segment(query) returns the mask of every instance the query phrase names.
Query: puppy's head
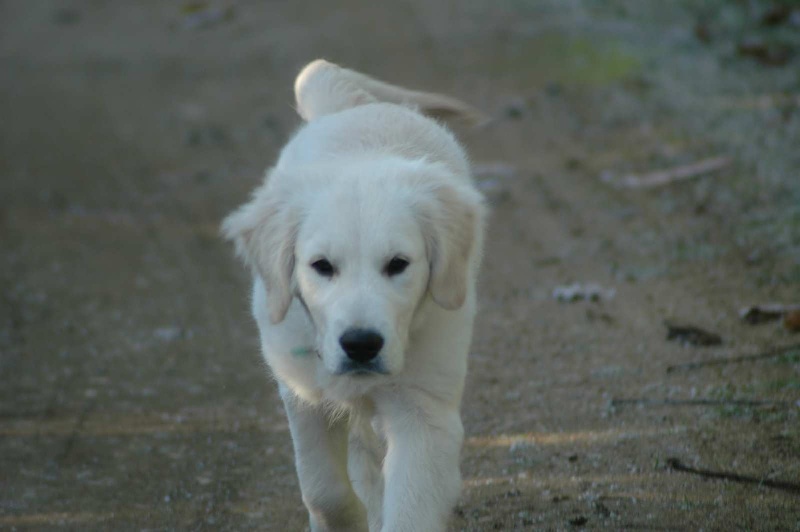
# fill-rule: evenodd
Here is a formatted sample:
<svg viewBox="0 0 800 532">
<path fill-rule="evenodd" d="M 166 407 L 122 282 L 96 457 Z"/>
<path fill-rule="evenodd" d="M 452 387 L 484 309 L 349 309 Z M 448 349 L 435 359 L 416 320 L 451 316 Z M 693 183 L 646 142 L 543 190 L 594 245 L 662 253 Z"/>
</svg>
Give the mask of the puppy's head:
<svg viewBox="0 0 800 532">
<path fill-rule="evenodd" d="M 465 304 L 470 272 L 482 228 L 484 209 L 480 196 L 468 186 L 453 178 L 443 166 L 426 162 L 392 159 L 321 168 L 309 168 L 286 175 L 274 172 L 250 201 L 223 221 L 223 234 L 236 243 L 237 252 L 267 286 L 270 320 L 274 323 L 282 322 L 294 297 L 304 306 L 317 331 L 316 349 L 331 375 L 394 374 L 402 370 L 412 319 L 427 296 L 444 309 L 455 310 Z"/>
</svg>

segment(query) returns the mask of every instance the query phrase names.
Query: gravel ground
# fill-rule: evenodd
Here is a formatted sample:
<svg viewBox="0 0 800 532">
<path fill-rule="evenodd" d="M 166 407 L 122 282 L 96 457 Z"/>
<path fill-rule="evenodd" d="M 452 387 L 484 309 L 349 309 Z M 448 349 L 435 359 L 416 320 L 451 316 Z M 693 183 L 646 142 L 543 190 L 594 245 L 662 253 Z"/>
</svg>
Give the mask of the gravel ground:
<svg viewBox="0 0 800 532">
<path fill-rule="evenodd" d="M 739 318 L 740 307 L 763 302 L 800 303 L 800 8 L 791 2 L 521 1 L 287 2 L 5 1 L 0 6 L 0 528 L 23 530 L 304 530 L 308 526 L 293 469 L 290 437 L 280 401 L 258 353 L 255 327 L 247 312 L 248 277 L 217 234 L 220 218 L 245 199 L 299 121 L 291 106 L 292 78 L 306 61 L 321 56 L 402 85 L 454 94 L 493 114 L 489 126 L 457 131 L 472 153 L 478 181 L 493 209 L 481 289 L 481 302 L 464 405 L 463 497 L 451 521 L 452 530 L 576 529 L 719 530 L 799 530 L 800 519 L 800 339 L 777 320 L 753 326 Z M 597 301 L 558 301 L 552 290 L 575 283 L 596 283 L 602 290 Z M 696 326 L 720 336 L 719 345 L 692 345 L 697 334 L 667 340 L 667 324 Z M 689 178 L 648 188 L 624 186 L 655 174 Z"/>
</svg>

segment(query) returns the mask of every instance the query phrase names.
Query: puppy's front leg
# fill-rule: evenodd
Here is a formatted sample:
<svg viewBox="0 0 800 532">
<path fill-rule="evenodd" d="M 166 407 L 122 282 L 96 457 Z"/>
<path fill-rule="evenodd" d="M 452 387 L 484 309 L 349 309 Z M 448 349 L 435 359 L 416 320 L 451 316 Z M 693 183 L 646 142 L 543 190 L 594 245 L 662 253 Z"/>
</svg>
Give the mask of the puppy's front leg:
<svg viewBox="0 0 800 532">
<path fill-rule="evenodd" d="M 333 420 L 329 419 L 322 408 L 304 403 L 282 384 L 280 391 L 287 413 L 294 446 L 296 467 L 304 503 L 308 510 L 312 532 L 345 531 L 368 531 L 366 510 L 354 492 L 348 476 L 347 467 L 348 423 L 346 416 Z"/>
<path fill-rule="evenodd" d="M 459 496 L 461 485 L 459 459 L 463 438 L 463 429 L 457 408 L 429 398 L 412 397 L 405 401 L 398 401 L 396 397 L 384 404 L 385 424 L 388 448 L 384 464 L 385 479 L 383 509 L 383 532 L 444 531 L 451 511 Z"/>
</svg>

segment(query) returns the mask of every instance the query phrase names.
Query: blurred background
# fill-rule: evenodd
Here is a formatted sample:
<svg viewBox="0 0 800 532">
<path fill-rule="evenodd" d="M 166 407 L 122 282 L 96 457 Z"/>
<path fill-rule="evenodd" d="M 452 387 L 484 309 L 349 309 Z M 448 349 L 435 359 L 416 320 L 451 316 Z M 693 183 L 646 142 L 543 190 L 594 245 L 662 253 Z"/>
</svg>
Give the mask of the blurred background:
<svg viewBox="0 0 800 532">
<path fill-rule="evenodd" d="M 481 128 L 456 130 L 473 157 L 475 177 L 493 209 L 480 291 L 481 301 L 463 410 L 467 438 L 463 453 L 464 494 L 451 522 L 452 530 L 569 529 L 796 529 L 800 524 L 800 315 L 800 3 L 792 1 L 407 0 L 402 2 L 200 1 L 3 0 L 0 8 L 0 528 L 23 530 L 303 530 L 308 526 L 292 464 L 291 441 L 280 401 L 259 354 L 256 331 L 248 311 L 248 275 L 217 233 L 221 218 L 246 199 L 300 121 L 293 111 L 293 78 L 305 63 L 319 56 L 404 86 L 452 94 L 484 110 L 493 118 Z"/>
</svg>

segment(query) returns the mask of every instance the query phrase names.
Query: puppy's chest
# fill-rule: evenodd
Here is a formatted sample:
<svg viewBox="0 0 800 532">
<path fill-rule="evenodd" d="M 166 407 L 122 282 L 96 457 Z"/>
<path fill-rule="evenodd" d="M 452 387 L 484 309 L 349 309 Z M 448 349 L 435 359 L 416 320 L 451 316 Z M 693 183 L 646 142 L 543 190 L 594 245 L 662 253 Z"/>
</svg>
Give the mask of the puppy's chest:
<svg viewBox="0 0 800 532">
<path fill-rule="evenodd" d="M 387 438 L 384 421 L 382 417 L 376 414 L 370 404 L 370 408 L 363 409 L 355 408 L 350 411 L 349 425 L 350 427 L 350 442 L 368 448 L 373 454 L 381 456 L 385 455 Z"/>
</svg>

